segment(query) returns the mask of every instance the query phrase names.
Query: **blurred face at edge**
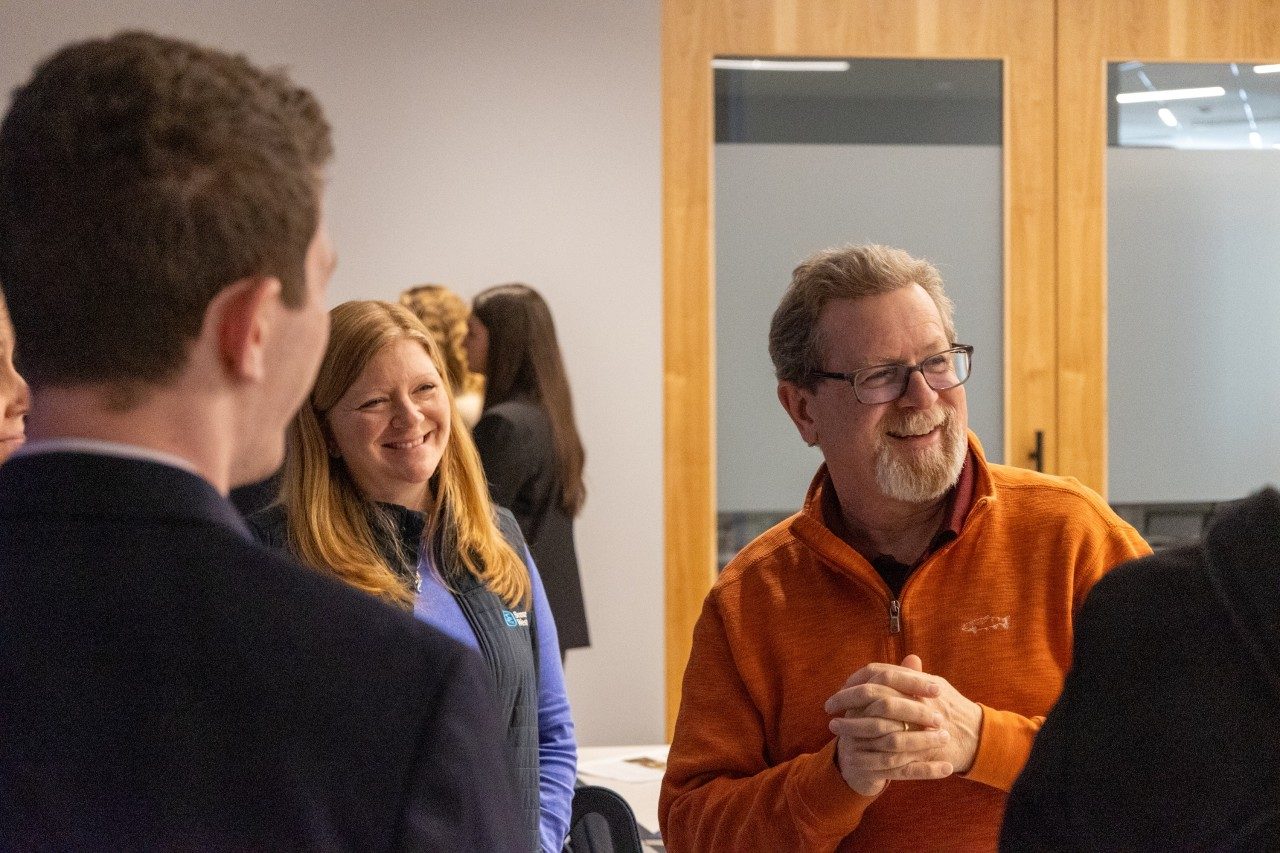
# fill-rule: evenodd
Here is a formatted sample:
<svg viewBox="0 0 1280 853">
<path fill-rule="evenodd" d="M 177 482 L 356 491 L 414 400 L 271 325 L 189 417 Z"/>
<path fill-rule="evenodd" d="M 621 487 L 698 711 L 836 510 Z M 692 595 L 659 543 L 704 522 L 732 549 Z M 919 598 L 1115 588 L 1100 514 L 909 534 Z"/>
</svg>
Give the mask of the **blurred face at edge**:
<svg viewBox="0 0 1280 853">
<path fill-rule="evenodd" d="M 0 297 L 0 463 L 5 460 L 25 442 L 25 417 L 30 405 L 30 393 L 27 384 L 18 373 L 14 365 L 15 342 L 13 329 L 3 302 Z"/>
</svg>

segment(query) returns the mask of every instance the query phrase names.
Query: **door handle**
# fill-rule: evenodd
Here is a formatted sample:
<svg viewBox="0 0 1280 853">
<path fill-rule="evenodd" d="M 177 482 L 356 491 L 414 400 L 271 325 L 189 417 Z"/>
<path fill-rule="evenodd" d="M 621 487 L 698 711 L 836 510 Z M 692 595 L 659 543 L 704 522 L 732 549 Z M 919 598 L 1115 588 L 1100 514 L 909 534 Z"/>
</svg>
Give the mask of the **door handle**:
<svg viewBox="0 0 1280 853">
<path fill-rule="evenodd" d="M 1038 472 L 1043 472 L 1044 468 L 1044 432 L 1036 429 L 1034 449 L 1028 455 L 1028 459 L 1034 463 L 1034 469 Z"/>
</svg>

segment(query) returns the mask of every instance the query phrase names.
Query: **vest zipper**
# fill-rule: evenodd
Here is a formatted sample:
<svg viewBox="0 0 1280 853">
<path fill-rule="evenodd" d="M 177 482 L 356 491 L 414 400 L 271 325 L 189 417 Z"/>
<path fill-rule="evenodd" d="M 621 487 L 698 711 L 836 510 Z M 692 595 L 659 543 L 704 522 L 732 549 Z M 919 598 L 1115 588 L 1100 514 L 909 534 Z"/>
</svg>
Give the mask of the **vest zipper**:
<svg viewBox="0 0 1280 853">
<path fill-rule="evenodd" d="M 899 599 L 895 598 L 890 602 L 889 611 L 889 630 L 890 634 L 897 634 L 901 632 L 901 605 Z"/>
</svg>

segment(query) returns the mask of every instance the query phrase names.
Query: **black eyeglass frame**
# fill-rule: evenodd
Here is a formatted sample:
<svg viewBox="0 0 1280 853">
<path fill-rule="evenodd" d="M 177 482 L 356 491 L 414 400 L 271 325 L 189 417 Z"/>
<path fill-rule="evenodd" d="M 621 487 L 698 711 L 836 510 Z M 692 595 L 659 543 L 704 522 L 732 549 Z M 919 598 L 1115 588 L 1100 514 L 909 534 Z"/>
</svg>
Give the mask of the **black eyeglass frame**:
<svg viewBox="0 0 1280 853">
<path fill-rule="evenodd" d="M 948 390 L 965 384 L 972 374 L 972 357 L 975 346 L 954 343 L 949 348 L 930 355 L 914 365 L 886 364 L 873 365 L 848 373 L 821 371 L 814 371 L 809 375 L 816 378 L 846 381 L 852 388 L 856 398 L 865 405 L 878 405 L 895 402 L 906 393 L 913 373 L 919 372 L 927 385 L 935 391 Z M 857 380 L 859 376 L 865 373 L 886 368 L 886 367 L 905 368 L 901 385 L 897 394 L 890 399 L 874 403 L 869 403 L 861 398 L 858 392 Z M 953 385 L 938 388 L 933 385 L 924 370 L 924 365 L 932 359 L 948 353 L 964 354 L 966 358 L 966 371 L 963 379 Z"/>
</svg>

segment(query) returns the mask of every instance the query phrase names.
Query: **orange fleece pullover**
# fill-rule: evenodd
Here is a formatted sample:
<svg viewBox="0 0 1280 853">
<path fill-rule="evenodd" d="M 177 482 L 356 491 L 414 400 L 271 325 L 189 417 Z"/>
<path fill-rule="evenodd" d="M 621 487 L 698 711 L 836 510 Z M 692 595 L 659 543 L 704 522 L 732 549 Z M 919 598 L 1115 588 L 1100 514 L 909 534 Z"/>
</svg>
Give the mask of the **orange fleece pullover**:
<svg viewBox="0 0 1280 853">
<path fill-rule="evenodd" d="M 995 850 L 1007 793 L 1028 757 L 1034 736 L 1059 693 L 1070 663 L 1074 617 L 1093 584 L 1114 565 L 1150 553 L 1143 539 L 1094 493 L 1073 480 L 987 463 L 974 436 L 969 443 L 977 463 L 974 502 L 958 537 L 927 558 L 909 577 L 897 602 L 873 567 L 823 523 L 822 496 L 833 487 L 824 467 L 817 472 L 802 511 L 758 537 L 728 565 L 705 601 L 684 678 L 682 700 L 659 804 L 663 835 L 669 851 Z M 921 656 L 925 671 L 945 677 L 960 693 L 984 706 L 979 746 L 969 773 L 935 781 L 891 782 L 878 797 L 863 797 L 847 787 L 834 762 L 835 745 L 822 704 L 857 670 L 871 661 L 899 663 L 909 652 Z"/>
</svg>

